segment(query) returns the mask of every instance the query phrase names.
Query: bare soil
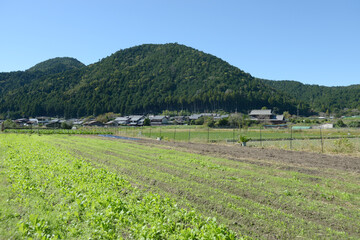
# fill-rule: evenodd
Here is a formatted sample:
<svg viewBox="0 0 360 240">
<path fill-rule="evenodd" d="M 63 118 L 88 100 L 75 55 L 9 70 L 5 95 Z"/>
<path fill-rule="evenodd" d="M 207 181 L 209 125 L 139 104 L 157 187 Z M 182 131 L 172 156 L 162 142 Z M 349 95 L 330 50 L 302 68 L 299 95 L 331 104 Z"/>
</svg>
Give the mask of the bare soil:
<svg viewBox="0 0 360 240">
<path fill-rule="evenodd" d="M 275 164 L 279 165 L 281 169 L 313 174 L 317 174 L 317 169 L 322 170 L 329 169 L 340 170 L 348 172 L 360 173 L 360 158 L 343 155 L 333 155 L 296 151 L 292 151 L 276 149 L 271 149 L 248 147 L 243 147 L 238 144 L 231 145 L 211 144 L 180 142 L 174 142 L 150 140 L 140 140 L 139 143 L 147 145 L 153 145 L 177 149 L 183 151 L 205 155 L 209 155 L 239 161 L 260 165 L 270 165 Z"/>
</svg>

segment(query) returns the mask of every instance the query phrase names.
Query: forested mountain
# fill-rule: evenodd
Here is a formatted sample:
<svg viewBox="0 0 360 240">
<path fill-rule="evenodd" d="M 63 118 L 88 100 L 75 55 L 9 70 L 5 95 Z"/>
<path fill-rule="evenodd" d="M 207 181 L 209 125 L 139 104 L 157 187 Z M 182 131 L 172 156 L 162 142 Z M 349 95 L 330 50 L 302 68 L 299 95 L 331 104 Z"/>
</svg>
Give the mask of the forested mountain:
<svg viewBox="0 0 360 240">
<path fill-rule="evenodd" d="M 29 72 L 34 72 L 39 71 L 47 74 L 51 74 L 63 72 L 70 70 L 77 69 L 79 69 L 85 66 L 85 65 L 76 59 L 68 57 L 61 57 L 63 58 L 58 57 L 58 58 L 49 59 L 49 60 L 39 63 L 27 70 Z"/>
<path fill-rule="evenodd" d="M 328 87 L 324 86 L 303 84 L 299 82 L 293 81 L 277 81 L 263 80 L 266 84 L 279 90 L 285 93 L 289 93 L 290 94 L 297 99 L 309 103 L 315 111 L 320 111 L 325 112 L 328 110 L 332 112 L 337 112 L 345 108 L 355 109 L 360 107 L 360 85 L 354 85 L 343 87 Z"/>
<path fill-rule="evenodd" d="M 0 73 L 0 112 L 3 116 L 9 112 L 12 117 L 44 115 L 72 117 L 90 115 L 96 115 L 110 111 L 124 114 L 145 113 L 156 113 L 166 109 L 170 110 L 209 111 L 221 109 L 228 111 L 239 111 L 246 112 L 251 109 L 265 107 L 275 109 L 280 113 L 287 110 L 294 114 L 299 106 L 301 114 L 308 114 L 309 106 L 305 103 L 294 99 L 246 73 L 216 57 L 183 45 L 175 44 L 147 44 L 119 51 L 89 66 L 84 66 L 76 60 L 68 58 L 53 59 L 39 64 L 24 72 Z M 56 60 L 62 60 L 59 65 Z"/>
</svg>

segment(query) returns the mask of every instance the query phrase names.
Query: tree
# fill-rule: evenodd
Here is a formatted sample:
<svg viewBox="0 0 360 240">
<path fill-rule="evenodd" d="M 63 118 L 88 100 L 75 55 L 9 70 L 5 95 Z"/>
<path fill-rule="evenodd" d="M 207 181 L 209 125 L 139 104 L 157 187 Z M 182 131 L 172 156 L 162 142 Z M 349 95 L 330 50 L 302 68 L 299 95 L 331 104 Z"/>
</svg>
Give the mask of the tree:
<svg viewBox="0 0 360 240">
<path fill-rule="evenodd" d="M 61 128 L 64 129 L 72 129 L 73 123 L 71 122 L 62 122 L 61 124 Z"/>
<path fill-rule="evenodd" d="M 144 121 L 143 125 L 146 126 L 150 126 L 151 124 L 151 122 L 149 118 L 145 118 Z"/>
<path fill-rule="evenodd" d="M 9 128 L 15 128 L 16 127 L 16 123 L 9 119 L 8 119 L 3 122 L 4 128 L 4 129 Z"/>
<path fill-rule="evenodd" d="M 290 119 L 291 115 L 288 111 L 284 111 L 283 114 L 284 118 L 286 119 Z"/>
<path fill-rule="evenodd" d="M 346 125 L 341 119 L 339 120 L 335 123 L 335 127 L 346 127 Z"/>
<path fill-rule="evenodd" d="M 216 124 L 216 125 L 221 127 L 226 126 L 230 125 L 229 124 L 228 118 L 223 118 L 219 120 L 218 121 Z"/>
</svg>

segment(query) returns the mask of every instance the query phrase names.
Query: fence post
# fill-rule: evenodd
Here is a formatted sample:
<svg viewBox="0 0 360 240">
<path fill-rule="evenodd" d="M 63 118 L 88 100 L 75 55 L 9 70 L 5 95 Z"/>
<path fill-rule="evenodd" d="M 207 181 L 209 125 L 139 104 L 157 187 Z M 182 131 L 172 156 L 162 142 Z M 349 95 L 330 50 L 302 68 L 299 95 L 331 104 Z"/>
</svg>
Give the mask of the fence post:
<svg viewBox="0 0 360 240">
<path fill-rule="evenodd" d="M 207 142 L 209 143 L 209 129 L 211 128 L 208 127 Z"/>
<path fill-rule="evenodd" d="M 320 136 L 321 142 L 321 146 L 322 154 L 324 152 L 323 145 L 323 140 L 322 133 L 322 129 L 320 125 Z"/>
<path fill-rule="evenodd" d="M 260 126 L 260 140 L 261 148 L 263 146 L 262 143 L 262 131 L 261 133 L 262 126 Z"/>
<path fill-rule="evenodd" d="M 161 126 L 159 129 L 159 135 L 160 133 L 159 137 L 161 140 Z"/>
<path fill-rule="evenodd" d="M 176 140 L 176 127 L 175 125 L 174 132 L 174 143 Z"/>
<path fill-rule="evenodd" d="M 290 126 L 291 130 L 290 143 L 290 149 L 292 149 L 292 140 L 293 136 L 292 131 L 292 126 Z"/>
<path fill-rule="evenodd" d="M 233 130 L 233 144 L 235 144 L 235 127 Z"/>
<path fill-rule="evenodd" d="M 192 129 L 189 128 L 188 138 L 188 142 L 190 142 L 190 138 L 191 132 L 190 130 Z"/>
</svg>

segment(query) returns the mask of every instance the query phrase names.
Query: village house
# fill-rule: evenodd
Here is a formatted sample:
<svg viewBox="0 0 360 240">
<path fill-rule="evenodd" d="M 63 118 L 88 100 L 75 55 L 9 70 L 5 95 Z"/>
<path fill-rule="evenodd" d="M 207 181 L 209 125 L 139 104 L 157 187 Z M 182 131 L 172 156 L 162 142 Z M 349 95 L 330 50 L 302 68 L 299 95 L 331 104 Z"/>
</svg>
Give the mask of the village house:
<svg viewBox="0 0 360 240">
<path fill-rule="evenodd" d="M 187 123 L 187 117 L 183 116 L 175 116 L 171 118 L 173 124 L 182 125 L 183 125 Z"/>
<path fill-rule="evenodd" d="M 189 116 L 189 121 L 193 120 L 197 120 L 203 116 L 202 114 L 193 114 Z"/>
<path fill-rule="evenodd" d="M 50 117 L 42 116 L 40 117 L 36 117 L 37 121 L 38 119 L 38 124 L 43 125 L 44 125 L 50 122 Z"/>
<path fill-rule="evenodd" d="M 277 124 L 281 124 L 286 122 L 283 115 L 279 115 L 273 114 L 271 110 L 270 109 L 266 109 L 264 110 L 252 110 L 249 115 L 250 116 L 250 120 L 258 121 L 264 123 Z"/>
<path fill-rule="evenodd" d="M 61 123 L 65 121 L 62 121 L 58 119 L 54 119 L 47 123 L 45 125 L 46 128 L 61 128 Z"/>
<path fill-rule="evenodd" d="M 169 120 L 166 116 L 158 115 L 160 116 L 151 116 L 149 117 L 151 125 L 152 126 L 156 126 L 161 125 L 168 124 Z"/>
<path fill-rule="evenodd" d="M 129 125 L 132 126 L 142 126 L 145 118 L 145 116 L 141 115 L 133 115 L 129 116 Z"/>
<path fill-rule="evenodd" d="M 28 124 L 27 124 L 29 120 L 30 119 L 24 118 L 20 118 L 22 119 L 17 119 L 13 121 L 17 124 L 16 125 L 21 127 L 24 126 L 28 126 Z"/>
<path fill-rule="evenodd" d="M 27 123 L 27 124 L 34 125 L 34 126 L 38 125 L 38 119 L 34 118 L 30 118 L 28 122 Z"/>
<path fill-rule="evenodd" d="M 118 125 L 128 125 L 130 122 L 130 118 L 127 116 L 123 117 L 118 117 L 113 121 L 117 122 Z"/>
<path fill-rule="evenodd" d="M 218 115 L 214 116 L 213 120 L 214 119 L 216 121 L 226 118 L 227 118 L 230 116 L 227 114 L 223 115 Z"/>
<path fill-rule="evenodd" d="M 94 121 L 87 122 L 83 124 L 83 126 L 92 127 L 102 127 L 105 125 L 101 122 L 97 121 L 93 120 Z"/>
<path fill-rule="evenodd" d="M 111 120 L 113 121 L 110 121 L 106 123 L 105 124 L 106 127 L 118 127 L 119 125 L 115 120 Z"/>
</svg>

